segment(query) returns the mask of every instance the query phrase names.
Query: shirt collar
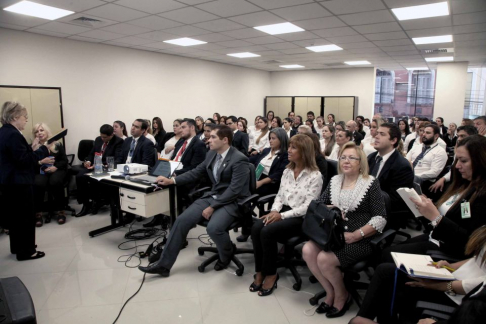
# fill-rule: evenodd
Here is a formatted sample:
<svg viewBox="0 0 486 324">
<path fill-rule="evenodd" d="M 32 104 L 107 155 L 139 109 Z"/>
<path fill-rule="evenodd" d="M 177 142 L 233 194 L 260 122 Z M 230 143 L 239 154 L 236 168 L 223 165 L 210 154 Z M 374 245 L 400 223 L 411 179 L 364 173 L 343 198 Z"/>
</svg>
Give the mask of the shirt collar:
<svg viewBox="0 0 486 324">
<path fill-rule="evenodd" d="M 395 151 L 395 149 L 393 149 L 393 150 L 383 156 L 379 155 L 380 156 L 381 156 L 383 160 L 383 164 L 387 163 L 386 162 Z"/>
<path fill-rule="evenodd" d="M 229 151 L 229 149 L 232 147 L 230 146 L 226 151 L 221 154 L 223 160 L 224 160 Z"/>
<path fill-rule="evenodd" d="M 237 131 L 238 133 L 238 129 L 237 129 L 233 131 L 233 132 L 235 135 Z"/>
</svg>

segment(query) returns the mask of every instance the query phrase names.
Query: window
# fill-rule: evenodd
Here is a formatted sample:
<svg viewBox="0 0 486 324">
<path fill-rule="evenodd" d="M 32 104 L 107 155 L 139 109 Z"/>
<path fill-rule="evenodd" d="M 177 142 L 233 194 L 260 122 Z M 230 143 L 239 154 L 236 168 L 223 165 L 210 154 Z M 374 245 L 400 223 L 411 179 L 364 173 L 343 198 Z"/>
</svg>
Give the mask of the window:
<svg viewBox="0 0 486 324">
<path fill-rule="evenodd" d="M 484 105 L 484 101 L 486 86 L 486 68 L 480 68 L 468 67 L 468 75 L 466 87 L 466 92 L 464 108 L 464 118 L 468 118 L 472 119 L 486 114 Z"/>
</svg>

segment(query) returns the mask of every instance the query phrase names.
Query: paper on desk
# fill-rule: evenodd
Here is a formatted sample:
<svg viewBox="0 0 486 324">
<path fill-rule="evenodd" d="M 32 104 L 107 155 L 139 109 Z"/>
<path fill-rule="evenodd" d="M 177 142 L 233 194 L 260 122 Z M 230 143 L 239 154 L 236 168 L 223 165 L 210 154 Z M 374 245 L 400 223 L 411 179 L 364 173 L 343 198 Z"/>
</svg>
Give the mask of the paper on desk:
<svg viewBox="0 0 486 324">
<path fill-rule="evenodd" d="M 178 162 L 170 161 L 171 171 L 171 177 L 177 169 L 178 170 L 179 170 L 183 168 L 183 164 L 180 162 Z"/>
</svg>

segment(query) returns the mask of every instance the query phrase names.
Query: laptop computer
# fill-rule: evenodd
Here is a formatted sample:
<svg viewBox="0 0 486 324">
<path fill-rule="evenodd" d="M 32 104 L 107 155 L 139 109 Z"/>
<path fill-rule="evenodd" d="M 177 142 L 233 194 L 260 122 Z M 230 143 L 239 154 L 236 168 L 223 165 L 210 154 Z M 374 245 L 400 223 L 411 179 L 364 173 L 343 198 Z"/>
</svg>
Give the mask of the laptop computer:
<svg viewBox="0 0 486 324">
<path fill-rule="evenodd" d="M 169 161 L 162 160 L 158 160 L 154 166 L 149 172 L 147 175 L 139 176 L 136 177 L 135 180 L 140 180 L 146 182 L 155 183 L 157 177 L 162 176 L 167 177 L 165 178 L 170 178 L 171 174 L 171 166 Z"/>
</svg>

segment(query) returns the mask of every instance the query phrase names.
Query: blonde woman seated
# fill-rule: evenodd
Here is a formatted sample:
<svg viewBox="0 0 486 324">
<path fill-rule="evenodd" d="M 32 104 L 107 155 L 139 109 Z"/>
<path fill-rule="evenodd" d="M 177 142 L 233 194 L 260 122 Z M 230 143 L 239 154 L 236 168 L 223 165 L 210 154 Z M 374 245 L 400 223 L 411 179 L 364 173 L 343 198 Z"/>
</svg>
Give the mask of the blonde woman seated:
<svg viewBox="0 0 486 324">
<path fill-rule="evenodd" d="M 346 313 L 352 301 L 351 296 L 344 286 L 342 269 L 346 268 L 369 256 L 372 252 L 370 241 L 377 232 L 382 232 L 386 224 L 385 213 L 385 205 L 378 181 L 368 174 L 368 165 L 366 156 L 361 148 L 350 142 L 343 145 L 339 155 L 338 174 L 332 178 L 328 186 L 319 199 L 329 206 L 337 206 L 341 211 L 345 226 L 345 246 L 338 250 L 326 252 L 311 240 L 303 246 L 303 257 L 312 273 L 318 280 L 326 291 L 327 295 L 315 312 L 325 313 L 328 318 L 340 317 Z"/>
<path fill-rule="evenodd" d="M 361 142 L 360 146 L 363 150 L 367 156 L 375 152 L 376 150 L 374 147 L 375 138 L 377 131 L 377 130 L 381 125 L 384 121 L 381 119 L 373 119 L 370 125 L 370 136 L 364 138 Z"/>
</svg>

